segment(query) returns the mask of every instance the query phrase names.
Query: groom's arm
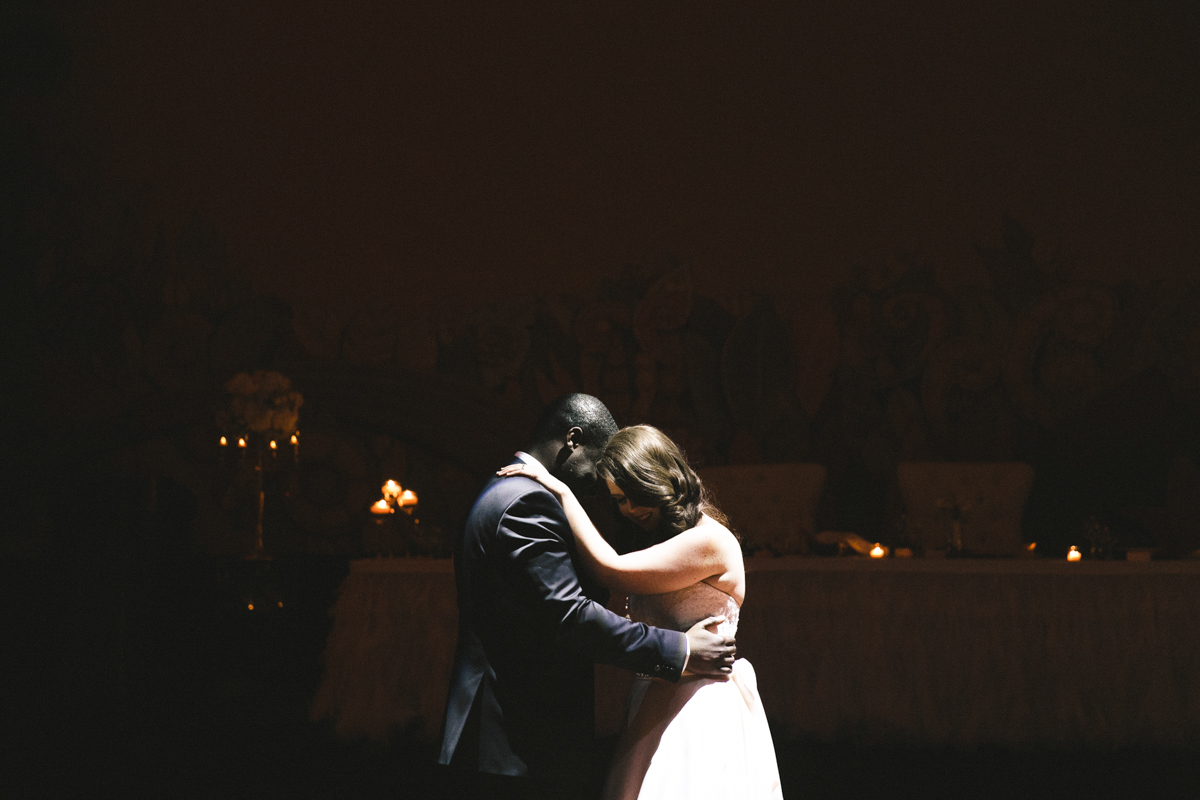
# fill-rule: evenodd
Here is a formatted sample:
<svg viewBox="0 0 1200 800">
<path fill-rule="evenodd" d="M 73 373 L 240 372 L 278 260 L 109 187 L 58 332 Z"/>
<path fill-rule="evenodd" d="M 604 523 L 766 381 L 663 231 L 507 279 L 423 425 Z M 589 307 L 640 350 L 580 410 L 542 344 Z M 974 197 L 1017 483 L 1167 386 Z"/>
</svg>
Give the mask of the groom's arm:
<svg viewBox="0 0 1200 800">
<path fill-rule="evenodd" d="M 595 662 L 604 663 L 674 681 L 680 677 L 686 665 L 688 650 L 686 634 L 628 621 L 587 598 L 583 592 L 564 538 L 571 535 L 561 506 L 550 492 L 539 486 L 536 490 L 522 493 L 506 509 L 497 530 L 495 552 L 506 564 L 510 578 L 527 597 L 537 619 L 549 629 L 560 644 Z"/>
</svg>

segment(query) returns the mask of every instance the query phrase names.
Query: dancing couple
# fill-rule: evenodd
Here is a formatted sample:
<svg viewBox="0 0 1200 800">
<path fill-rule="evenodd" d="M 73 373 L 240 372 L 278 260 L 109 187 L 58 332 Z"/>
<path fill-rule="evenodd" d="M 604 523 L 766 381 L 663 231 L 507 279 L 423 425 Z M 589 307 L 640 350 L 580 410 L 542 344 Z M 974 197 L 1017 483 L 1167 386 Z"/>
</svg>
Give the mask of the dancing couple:
<svg viewBox="0 0 1200 800">
<path fill-rule="evenodd" d="M 595 397 L 576 393 L 555 400 L 543 413 L 524 451 L 485 486 L 472 508 L 455 552 L 459 631 L 439 762 L 449 765 L 455 793 L 490 798 L 582 798 L 588 796 L 594 737 L 594 662 L 614 665 L 637 673 L 625 722 L 602 793 L 604 800 L 694 798 L 755 800 L 782 797 L 770 733 L 751 664 L 735 657 L 735 635 L 746 584 L 741 548 L 678 447 L 655 427 L 633 426 L 619 431 L 608 409 Z M 599 532 L 578 498 L 595 486 L 603 489 L 633 535 L 636 549 L 620 554 Z M 604 608 L 605 588 L 629 596 L 626 618 Z"/>
</svg>

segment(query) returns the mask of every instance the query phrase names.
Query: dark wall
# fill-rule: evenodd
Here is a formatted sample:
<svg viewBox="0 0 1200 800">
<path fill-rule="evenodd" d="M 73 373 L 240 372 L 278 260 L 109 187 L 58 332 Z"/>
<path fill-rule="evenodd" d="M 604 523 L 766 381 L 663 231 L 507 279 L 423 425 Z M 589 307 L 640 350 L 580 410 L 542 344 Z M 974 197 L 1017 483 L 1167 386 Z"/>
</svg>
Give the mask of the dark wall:
<svg viewBox="0 0 1200 800">
<path fill-rule="evenodd" d="M 195 753 L 195 774 L 214 774 L 273 747 L 295 761 L 317 740 L 304 724 L 335 584 L 373 530 L 365 509 L 385 477 L 420 490 L 425 553 L 443 553 L 479 482 L 550 395 L 576 387 L 601 394 L 623 422 L 648 420 L 669 430 L 699 463 L 820 460 L 831 475 L 820 525 L 888 538 L 898 512 L 892 477 L 900 459 L 1029 460 L 1037 472 L 1024 535 L 1064 549 L 1089 516 L 1113 527 L 1119 541 L 1183 555 L 1200 544 L 1200 295 L 1195 291 L 1200 230 L 1200 30 L 1190 2 L 1049 2 L 605 3 L 332 3 L 53 0 L 6 3 L 0 17 L 0 488 L 8 666 L 18 671 L 10 750 L 28 764 L 58 763 L 85 785 L 118 771 L 117 750 L 138 751 L 167 776 L 168 748 Z M 235 511 L 239 478 L 220 466 L 214 408 L 234 372 L 267 368 L 289 375 L 306 397 L 296 510 L 272 477 L 264 527 L 288 610 L 263 622 L 242 612 L 259 562 L 241 562 L 253 530 Z"/>
<path fill-rule="evenodd" d="M 341 8 L 116 1 L 18 5 L 5 26 L 5 253 L 11 290 L 5 294 L 10 353 L 14 483 L 30 530 L 45 530 L 63 464 L 139 464 L 197 499 L 195 517 L 215 516 L 212 404 L 234 371 L 270 367 L 291 375 L 309 398 L 304 425 L 326 437 L 321 491 L 357 518 L 383 472 L 408 470 L 429 486 L 428 504 L 452 527 L 481 471 L 553 393 L 575 387 L 603 395 L 623 422 L 652 421 L 683 440 L 698 462 L 818 460 L 831 468 L 829 526 L 880 530 L 895 462 L 915 458 L 1031 460 L 1039 472 L 1033 529 L 1053 532 L 1117 505 L 1162 508 L 1173 459 L 1196 459 L 1197 322 L 1194 257 L 1200 225 L 1200 58 L 1192 45 L 1199 32 L 1186 3 L 1105 3 L 1073 8 L 1030 2 L 977 5 L 892 3 L 654 6 L 352 4 Z M 452 396 L 491 438 L 486 452 L 462 452 L 479 438 L 445 411 Z M 38 549 L 34 532 L 8 550 Z"/>
<path fill-rule="evenodd" d="M 761 292 L 824 297 L 857 265 L 884 262 L 903 249 L 932 262 L 945 283 L 987 281 L 970 251 L 973 242 L 993 240 L 997 216 L 1007 210 L 1052 249 L 1061 242 L 1087 277 L 1188 277 L 1199 241 L 1196 21 L 1185 2 L 1059 4 L 1034 2 L 943 3 L 581 4 L 358 3 L 326 7 L 279 4 L 110 2 L 65 3 L 57 15 L 71 47 L 71 80 L 38 109 L 52 163 L 76 179 L 143 186 L 152 215 L 178 227 L 196 211 L 226 239 L 229 257 L 262 291 L 347 314 L 374 301 L 428 300 L 449 311 L 476 304 L 500 292 L 593 289 L 597 276 L 665 251 L 677 255 L 716 296 Z"/>
</svg>

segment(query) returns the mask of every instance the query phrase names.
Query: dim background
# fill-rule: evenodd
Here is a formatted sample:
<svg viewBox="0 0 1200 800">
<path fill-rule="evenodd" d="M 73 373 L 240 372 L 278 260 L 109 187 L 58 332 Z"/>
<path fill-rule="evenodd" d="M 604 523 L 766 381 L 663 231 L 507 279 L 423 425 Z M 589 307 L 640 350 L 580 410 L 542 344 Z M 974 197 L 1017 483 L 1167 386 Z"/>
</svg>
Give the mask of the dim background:
<svg viewBox="0 0 1200 800">
<path fill-rule="evenodd" d="M 819 460 L 831 471 L 820 523 L 886 540 L 897 524 L 894 465 L 903 460 L 1026 460 L 1038 473 L 1025 518 L 1025 540 L 1064 550 L 1087 518 L 1101 518 L 1126 545 L 1191 550 L 1197 530 L 1184 520 L 1200 484 L 1200 271 L 1200 24 L 1189 2 L 993 3 L 495 4 L 365 2 L 333 5 L 84 1 L 6 4 L 0 19 L 3 306 L 6 525 L 0 544 L 12 612 L 4 661 L 16 669 L 9 753 L 51 753 L 63 769 L 27 780 L 168 786 L 176 773 L 246 786 L 378 787 L 426 762 L 425 745 L 404 740 L 380 751 L 338 741 L 308 715 L 335 589 L 361 546 L 368 494 L 387 476 L 419 489 L 428 526 L 444 539 L 461 520 L 495 456 L 512 450 L 544 402 L 560 390 L 590 390 L 607 400 L 621 424 L 646 420 L 669 430 L 701 464 Z M 255 368 L 284 371 L 304 394 L 303 509 L 267 499 L 272 570 L 245 567 L 245 524 L 225 505 L 212 409 L 230 375 Z M 811 797 L 849 789 L 835 775 L 852 757 L 788 743 L 827 783 L 805 777 Z M 967 781 L 978 763 L 957 754 L 908 755 L 878 773 L 917 763 Z M 943 343 L 985 340 L 991 366 L 947 364 Z M 233 612 L 252 593 L 287 599 L 287 612 L 250 621 Z M 1004 372 L 1018 345 L 1028 352 L 1023 379 Z"/>
</svg>

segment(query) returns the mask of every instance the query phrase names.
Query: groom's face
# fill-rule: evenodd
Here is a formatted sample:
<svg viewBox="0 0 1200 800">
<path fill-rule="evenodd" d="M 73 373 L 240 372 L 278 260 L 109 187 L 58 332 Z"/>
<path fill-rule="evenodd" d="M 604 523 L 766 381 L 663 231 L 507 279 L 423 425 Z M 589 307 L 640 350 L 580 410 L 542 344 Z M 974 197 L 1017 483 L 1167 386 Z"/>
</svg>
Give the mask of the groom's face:
<svg viewBox="0 0 1200 800">
<path fill-rule="evenodd" d="M 581 496 L 592 493 L 596 489 L 597 479 L 596 465 L 603 451 L 601 447 L 590 447 L 581 445 L 569 450 L 567 457 L 559 461 L 554 472 L 556 476 L 570 487 L 577 495 Z"/>
</svg>

